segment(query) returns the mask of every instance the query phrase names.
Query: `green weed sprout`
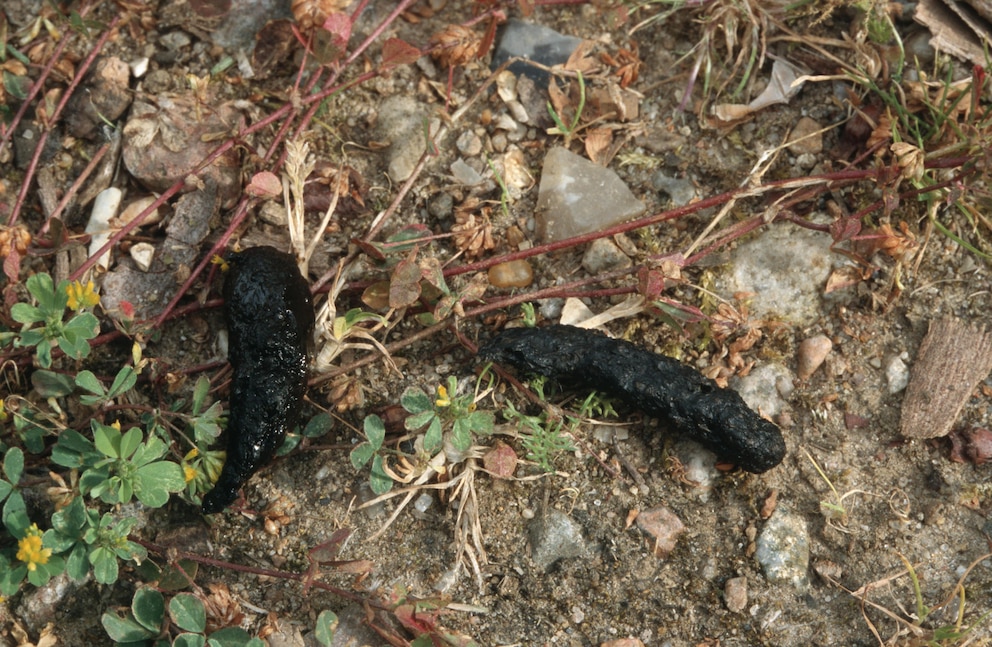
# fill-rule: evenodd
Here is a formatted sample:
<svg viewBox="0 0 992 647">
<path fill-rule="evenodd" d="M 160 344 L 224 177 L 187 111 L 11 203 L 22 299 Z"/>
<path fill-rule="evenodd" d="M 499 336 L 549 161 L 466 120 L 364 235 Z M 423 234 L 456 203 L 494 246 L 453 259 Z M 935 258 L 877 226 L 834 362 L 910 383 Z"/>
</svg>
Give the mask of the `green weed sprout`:
<svg viewBox="0 0 992 647">
<path fill-rule="evenodd" d="M 457 395 L 458 381 L 455 376 L 449 376 L 446 385 L 437 386 L 437 396 L 432 400 L 426 393 L 414 387 L 407 389 L 401 397 L 401 405 L 410 415 L 405 422 L 406 429 L 410 431 L 426 430 L 424 437 L 424 450 L 432 455 L 443 445 L 443 432 L 450 432 L 449 439 L 455 449 L 461 452 L 467 451 L 473 445 L 474 435 L 491 435 L 494 425 L 494 418 L 491 412 L 477 410 L 476 405 L 478 393 L 482 377 L 477 381 L 475 393 Z"/>
<path fill-rule="evenodd" d="M 526 458 L 538 464 L 543 472 L 552 473 L 556 471 L 554 463 L 560 454 L 576 450 L 571 439 L 584 420 L 594 417 L 608 418 L 617 416 L 612 404 L 596 392 L 591 392 L 581 404 L 576 414 L 550 415 L 547 408 L 536 416 L 525 414 L 517 409 L 509 401 L 502 414 L 507 421 L 515 424 L 521 433 L 521 441 L 526 451 Z M 530 386 L 542 401 L 546 400 L 544 389 L 546 378 L 540 377 L 531 381 Z"/>
<path fill-rule="evenodd" d="M 16 592 L 25 578 L 37 587 L 48 582 L 50 578 L 64 571 L 64 563 L 60 557 L 54 556 L 52 548 L 46 545 L 41 530 L 28 519 L 24 499 L 16 487 L 23 473 L 24 459 L 22 451 L 18 448 L 10 448 L 4 457 L 3 464 L 4 479 L 0 479 L 0 500 L 4 501 L 2 520 L 7 531 L 17 542 L 16 546 L 0 552 L 0 596 L 10 596 Z"/>
<path fill-rule="evenodd" d="M 372 461 L 370 481 L 370 485 L 374 493 L 378 495 L 384 494 L 392 488 L 393 480 L 383 469 L 383 456 L 381 452 L 385 436 L 385 425 L 381 418 L 375 414 L 371 414 L 364 419 L 364 433 L 367 440 L 357 445 L 350 454 L 350 460 L 357 471 L 370 461 Z"/>
<path fill-rule="evenodd" d="M 578 70 L 577 75 L 577 79 L 579 87 L 579 101 L 575 111 L 575 114 L 569 125 L 565 124 L 562 118 L 555 110 L 549 100 L 546 104 L 549 115 L 555 124 L 555 126 L 547 130 L 547 134 L 552 135 L 562 135 L 565 137 L 566 145 L 570 142 L 572 137 L 576 134 L 582 114 L 584 110 L 586 99 L 586 92 L 585 81 L 582 73 Z"/>
<path fill-rule="evenodd" d="M 50 368 L 52 364 L 52 349 L 57 346 L 71 359 L 81 359 L 89 355 L 90 349 L 89 340 L 95 337 L 98 331 L 98 319 L 90 312 L 83 312 L 86 308 L 94 306 L 100 301 L 94 290 L 92 281 L 85 286 L 78 282 L 61 281 L 56 287 L 48 274 L 40 273 L 29 277 L 25 285 L 37 304 L 17 303 L 11 307 L 11 318 L 24 325 L 19 333 L 8 332 L 0 334 L 0 347 L 12 340 L 16 347 L 35 347 L 38 364 L 43 368 Z M 76 313 L 68 321 L 64 321 L 67 306 Z"/>
<path fill-rule="evenodd" d="M 152 434 L 144 443 L 142 429 L 135 427 L 122 434 L 119 424 L 105 425 L 94 420 L 90 422 L 94 437 L 93 442 L 72 429 L 63 431 L 52 453 L 52 460 L 63 467 L 83 469 L 79 484 L 81 492 L 110 504 L 126 504 L 134 497 L 150 508 L 162 507 L 168 500 L 170 493 L 182 491 L 186 485 L 182 468 L 175 462 L 160 460 L 169 449 L 162 440 Z"/>
<path fill-rule="evenodd" d="M 251 636 L 241 627 L 227 627 L 214 631 L 207 635 L 206 608 L 202 600 L 192 593 L 177 593 L 166 603 L 165 598 L 161 592 L 150 587 L 142 587 L 135 592 L 128 612 L 123 615 L 108 611 L 103 614 L 101 621 L 109 637 L 117 643 L 136 643 L 178 647 L 263 647 L 266 643 L 259 638 Z M 321 645 L 330 645 L 338 619 L 331 611 L 324 611 L 318 617 L 314 635 Z M 177 631 L 176 635 L 170 638 L 167 633 L 168 628 Z"/>
<path fill-rule="evenodd" d="M 564 420 L 560 419 L 554 421 L 548 418 L 544 412 L 538 416 L 527 415 L 517 410 L 509 401 L 503 413 L 508 422 L 515 423 L 521 434 L 521 441 L 526 451 L 526 458 L 537 463 L 543 472 L 552 473 L 556 471 L 554 461 L 561 453 L 574 450 L 571 440 L 564 431 Z"/>
</svg>

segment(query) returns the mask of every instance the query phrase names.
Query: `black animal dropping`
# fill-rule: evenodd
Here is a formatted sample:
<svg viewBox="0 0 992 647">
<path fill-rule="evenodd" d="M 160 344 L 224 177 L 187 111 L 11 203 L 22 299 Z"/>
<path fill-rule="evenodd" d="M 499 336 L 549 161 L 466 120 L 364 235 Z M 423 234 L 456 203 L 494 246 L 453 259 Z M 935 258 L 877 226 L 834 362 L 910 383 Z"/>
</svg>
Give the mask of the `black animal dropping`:
<svg viewBox="0 0 992 647">
<path fill-rule="evenodd" d="M 252 474 L 269 462 L 298 417 L 298 410 L 305 391 L 311 339 L 315 316 L 308 284 L 299 271 L 293 256 L 268 246 L 259 246 L 231 254 L 228 259 L 230 266 L 223 289 L 225 315 L 229 333 L 229 358 L 233 371 L 227 432 L 227 458 L 221 474 L 213 489 L 203 497 L 203 513 L 217 513 L 236 500 L 239 490 Z"/>
<path fill-rule="evenodd" d="M 708 447 L 723 460 L 731 462 L 749 472 L 762 473 L 780 464 L 785 455 L 786 446 L 780 429 L 751 410 L 736 391 L 721 388 L 711 379 L 671 358 L 650 352 L 625 341 L 612 339 L 597 332 L 564 325 L 554 325 L 544 328 L 521 328 L 505 330 L 478 349 L 480 358 L 512 366 L 524 372 L 542 375 L 574 387 L 592 389 L 620 398 L 631 406 L 668 421 L 674 429 Z"/>
</svg>

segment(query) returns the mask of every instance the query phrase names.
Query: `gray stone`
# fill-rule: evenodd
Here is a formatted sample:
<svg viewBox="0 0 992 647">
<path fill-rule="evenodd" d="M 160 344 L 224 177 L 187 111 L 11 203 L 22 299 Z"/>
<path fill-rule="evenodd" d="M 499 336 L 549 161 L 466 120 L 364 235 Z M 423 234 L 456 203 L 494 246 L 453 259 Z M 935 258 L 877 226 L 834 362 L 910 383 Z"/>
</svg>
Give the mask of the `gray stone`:
<svg viewBox="0 0 992 647">
<path fill-rule="evenodd" d="M 156 250 L 150 271 L 141 271 L 130 258 L 123 259 L 119 265 L 105 276 L 102 287 L 101 302 L 107 312 L 120 312 L 124 302 L 128 302 L 134 307 L 135 315 L 138 319 L 157 316 L 169 302 L 179 285 L 179 277 L 185 274 L 196 260 L 200 244 L 209 231 L 209 222 L 218 209 L 218 192 L 216 183 L 209 180 L 204 188 L 183 196 L 177 201 L 175 214 L 166 230 L 167 236 Z"/>
<path fill-rule="evenodd" d="M 64 572 L 50 579 L 44 586 L 36 588 L 25 594 L 17 610 L 18 615 L 32 633 L 40 632 L 43 627 L 57 617 L 58 611 L 69 594 L 77 589 L 80 583 L 76 583 Z M 87 574 L 86 581 L 90 579 Z"/>
<path fill-rule="evenodd" d="M 552 242 L 583 234 L 601 230 L 643 214 L 646 206 L 637 199 L 617 174 L 561 147 L 555 147 L 548 152 L 543 167 L 535 216 L 537 236 L 545 242 Z"/>
<path fill-rule="evenodd" d="M 776 316 L 798 326 L 811 325 L 821 317 L 821 292 L 829 275 L 833 260 L 830 250 L 830 235 L 787 224 L 776 224 L 752 239 L 738 246 L 726 273 L 717 278 L 716 287 L 722 294 L 749 293 L 754 295 L 750 303 L 751 315 L 756 318 Z"/>
<path fill-rule="evenodd" d="M 409 178 L 424 152 L 426 148 L 424 128 L 424 120 L 428 115 L 427 107 L 412 96 L 404 94 L 396 94 L 384 100 L 379 110 L 377 130 L 379 138 L 390 142 L 387 152 L 388 158 L 388 172 L 393 182 L 402 182 Z M 437 119 L 431 119 L 431 133 L 437 132 Z"/>
<path fill-rule="evenodd" d="M 783 380 L 791 383 L 792 377 L 791 373 L 784 365 L 773 363 L 768 363 L 756 367 L 750 371 L 748 375 L 740 378 L 732 379 L 730 384 L 741 396 L 751 409 L 766 415 L 773 416 L 781 412 L 786 404 L 781 395 L 780 386 Z"/>
<path fill-rule="evenodd" d="M 496 69 L 511 58 L 518 57 L 534 61 L 549 67 L 567 62 L 571 54 L 583 40 L 573 36 L 565 36 L 549 28 L 515 19 L 511 19 L 501 31 L 498 43 L 492 58 L 491 69 Z M 549 79 L 548 74 L 524 61 L 516 61 L 507 68 L 516 75 L 524 75 L 534 80 L 539 87 L 546 87 Z"/>
<path fill-rule="evenodd" d="M 674 206 L 678 207 L 689 204 L 697 195 L 696 187 L 689 179 L 671 177 L 661 172 L 652 175 L 652 186 L 658 191 L 668 195 Z"/>
<path fill-rule="evenodd" d="M 450 167 L 452 175 L 457 182 L 466 186 L 475 186 L 481 183 L 484 179 L 475 169 L 462 159 L 458 159 L 453 162 Z"/>
<path fill-rule="evenodd" d="M 755 557 L 761 566 L 767 580 L 773 584 L 788 584 L 802 592 L 806 591 L 809 584 L 807 572 L 809 563 L 809 538 L 805 520 L 801 517 L 791 512 L 788 507 L 780 503 L 762 530 L 757 539 Z"/>
<path fill-rule="evenodd" d="M 587 553 L 586 543 L 582 535 L 581 526 L 567 515 L 557 510 L 550 510 L 546 514 L 540 515 L 531 521 L 528 525 L 528 533 L 531 546 L 532 558 L 540 570 L 546 570 L 560 559 L 579 557 Z"/>
<path fill-rule="evenodd" d="M 590 244 L 583 256 L 582 263 L 583 268 L 591 274 L 595 275 L 605 271 L 630 267 L 632 263 L 631 259 L 612 241 L 606 238 L 602 238 L 594 241 Z"/>
<path fill-rule="evenodd" d="M 257 33 L 267 22 L 281 18 L 292 18 L 289 3 L 279 0 L 232 0 L 230 8 L 217 28 L 209 34 L 214 43 L 224 48 L 249 50 L 254 46 Z"/>
<path fill-rule="evenodd" d="M 471 130 L 466 130 L 460 134 L 456 141 L 456 146 L 461 154 L 470 157 L 478 156 L 482 150 L 482 139 Z"/>
</svg>

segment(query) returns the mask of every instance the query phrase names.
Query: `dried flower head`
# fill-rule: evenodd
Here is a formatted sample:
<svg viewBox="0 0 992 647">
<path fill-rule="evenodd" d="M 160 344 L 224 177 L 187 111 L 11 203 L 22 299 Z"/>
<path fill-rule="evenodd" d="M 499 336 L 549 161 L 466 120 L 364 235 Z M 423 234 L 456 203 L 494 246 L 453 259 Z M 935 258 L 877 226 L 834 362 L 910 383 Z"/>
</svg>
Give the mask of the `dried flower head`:
<svg viewBox="0 0 992 647">
<path fill-rule="evenodd" d="M 452 24 L 447 26 L 441 31 L 433 35 L 430 42 L 432 56 L 443 68 L 450 68 L 464 65 L 476 56 L 482 43 L 482 37 L 475 32 L 459 25 Z"/>
<path fill-rule="evenodd" d="M 492 231 L 492 224 L 489 217 L 490 209 L 486 207 L 479 208 L 479 201 L 474 198 L 470 198 L 455 210 L 455 224 L 451 227 L 456 247 L 470 257 L 477 257 L 486 251 L 492 250 L 495 246 Z"/>
<path fill-rule="evenodd" d="M 10 255 L 11 251 L 15 250 L 21 255 L 25 254 L 32 239 L 30 232 L 25 228 L 21 226 L 9 227 L 0 228 L 0 258 L 5 258 Z"/>
<path fill-rule="evenodd" d="M 340 12 L 349 4 L 349 0 L 292 0 L 291 10 L 302 32 L 307 33 L 323 25 L 330 14 Z"/>
</svg>

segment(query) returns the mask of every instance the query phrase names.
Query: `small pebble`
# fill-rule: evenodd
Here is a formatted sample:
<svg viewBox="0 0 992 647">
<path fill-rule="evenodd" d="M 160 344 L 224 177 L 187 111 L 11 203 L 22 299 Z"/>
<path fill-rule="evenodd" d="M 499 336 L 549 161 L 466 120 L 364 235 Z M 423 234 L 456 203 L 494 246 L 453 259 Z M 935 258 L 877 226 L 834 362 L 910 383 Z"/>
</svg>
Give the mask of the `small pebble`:
<svg viewBox="0 0 992 647">
<path fill-rule="evenodd" d="M 484 179 L 478 172 L 462 159 L 457 159 L 451 164 L 450 169 L 453 177 L 458 183 L 467 186 L 475 186 L 481 183 Z"/>
<path fill-rule="evenodd" d="M 773 584 L 790 584 L 798 590 L 805 592 L 809 584 L 807 574 L 809 562 L 809 538 L 805 520 L 801 517 L 792 513 L 787 506 L 780 503 L 757 537 L 755 557 L 761 566 L 768 581 Z"/>
<path fill-rule="evenodd" d="M 112 233 L 111 222 L 117 214 L 122 198 L 122 191 L 115 187 L 111 187 L 98 194 L 93 204 L 91 215 L 86 227 L 85 232 L 92 235 L 88 253 L 92 257 L 109 239 Z M 97 264 L 105 269 L 109 267 L 110 257 L 109 249 L 98 259 Z"/>
<path fill-rule="evenodd" d="M 140 242 L 132 246 L 129 251 L 131 257 L 140 270 L 147 272 L 150 268 L 155 255 L 155 249 L 152 244 L 145 242 Z"/>
<path fill-rule="evenodd" d="M 434 498 L 430 494 L 425 492 L 420 495 L 414 502 L 414 508 L 418 511 L 422 513 L 426 512 L 434 503 Z"/>
<path fill-rule="evenodd" d="M 823 363 L 831 351 L 833 346 L 832 341 L 824 335 L 817 335 L 801 342 L 799 346 L 797 360 L 798 365 L 797 372 L 799 379 L 804 381 L 809 379 Z"/>
<path fill-rule="evenodd" d="M 522 288 L 530 286 L 533 281 L 533 271 L 528 261 L 520 259 L 495 265 L 488 269 L 488 277 L 490 282 L 494 287 L 505 288 L 511 287 Z"/>
<path fill-rule="evenodd" d="M 546 570 L 560 559 L 579 557 L 587 553 L 587 548 L 579 524 L 566 514 L 556 510 L 550 510 L 545 514 L 534 518 L 528 525 L 528 534 L 532 551 L 532 558 L 539 569 Z"/>
<path fill-rule="evenodd" d="M 482 150 L 482 142 L 480 137 L 470 130 L 466 130 L 460 135 L 456 141 L 456 146 L 461 154 L 470 157 L 474 157 L 480 154 Z"/>
<path fill-rule="evenodd" d="M 605 271 L 630 267 L 632 263 L 631 259 L 612 241 L 606 238 L 600 238 L 590 244 L 582 258 L 582 267 L 593 276 Z"/>
<path fill-rule="evenodd" d="M 147 208 L 156 200 L 156 196 L 145 196 L 129 203 L 122 211 L 118 217 L 121 224 L 128 224 Z M 161 222 L 161 218 L 160 209 L 156 209 L 147 215 L 140 225 L 144 226 L 155 224 Z"/>
<path fill-rule="evenodd" d="M 637 526 L 648 536 L 648 547 L 656 557 L 664 559 L 669 556 L 674 549 L 678 539 L 685 530 L 685 526 L 677 516 L 664 506 L 661 506 L 653 509 L 641 512 L 636 519 Z"/>
<path fill-rule="evenodd" d="M 743 612 L 747 605 L 748 598 L 747 591 L 747 577 L 737 577 L 727 580 L 725 585 L 724 596 L 724 601 L 728 610 L 734 613 L 739 613 Z"/>
<path fill-rule="evenodd" d="M 909 380 L 909 371 L 907 366 L 900 356 L 893 356 L 887 362 L 885 368 L 886 378 L 888 385 L 888 390 L 889 394 L 894 394 L 903 390 L 907 387 Z"/>
<path fill-rule="evenodd" d="M 822 128 L 818 122 L 809 117 L 801 117 L 793 129 L 789 139 L 788 150 L 797 156 L 810 155 L 816 155 L 822 152 L 823 148 L 823 135 L 821 131 Z"/>
</svg>

